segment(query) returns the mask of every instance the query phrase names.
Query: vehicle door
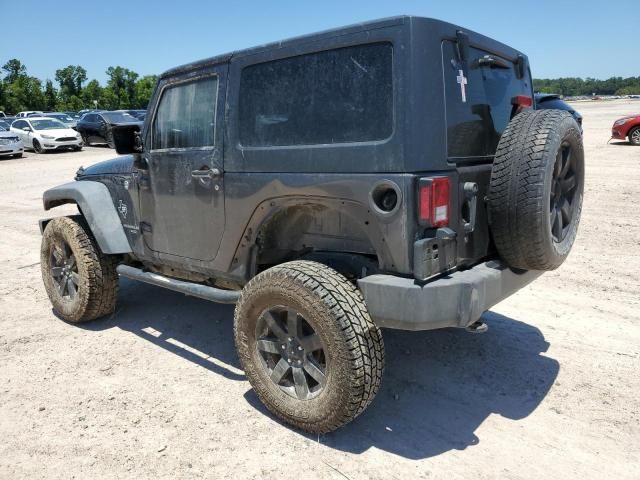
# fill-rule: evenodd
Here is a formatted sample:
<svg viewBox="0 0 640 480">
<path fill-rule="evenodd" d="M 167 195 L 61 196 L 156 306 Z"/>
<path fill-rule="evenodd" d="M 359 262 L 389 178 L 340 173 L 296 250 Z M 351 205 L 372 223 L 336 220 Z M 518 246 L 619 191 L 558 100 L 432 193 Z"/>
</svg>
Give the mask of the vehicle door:
<svg viewBox="0 0 640 480">
<path fill-rule="evenodd" d="M 96 136 L 99 137 L 100 141 L 107 142 L 109 137 L 109 130 L 110 126 L 107 120 L 100 114 L 95 114 L 96 120 L 95 126 L 96 130 Z"/>
<path fill-rule="evenodd" d="M 24 134 L 25 132 L 21 129 L 23 128 L 22 121 L 20 120 L 14 120 L 11 125 L 10 130 L 10 131 L 14 133 L 18 136 L 20 140 L 24 142 Z"/>
<path fill-rule="evenodd" d="M 32 128 L 27 121 L 23 120 L 19 120 L 13 123 L 14 132 L 18 135 L 20 139 L 23 143 L 25 147 L 32 147 L 32 131 L 24 131 L 25 128 Z"/>
<path fill-rule="evenodd" d="M 102 140 L 99 134 L 100 119 L 97 114 L 90 114 L 88 118 L 88 125 L 89 137 L 92 141 L 97 142 L 103 141 Z"/>
<path fill-rule="evenodd" d="M 77 127 L 78 129 L 85 139 L 90 140 L 91 134 L 91 125 L 90 121 L 92 114 L 85 114 L 79 122 Z"/>
<path fill-rule="evenodd" d="M 157 257 L 169 256 L 206 261 L 213 260 L 217 253 L 225 225 L 224 192 L 222 180 L 224 113 L 227 67 L 226 63 L 189 74 L 188 78 L 172 79 L 160 84 L 160 91 L 153 113 L 153 117 L 145 134 L 145 147 L 142 156 L 147 171 L 140 172 L 140 193 L 141 227 L 146 247 Z"/>
</svg>

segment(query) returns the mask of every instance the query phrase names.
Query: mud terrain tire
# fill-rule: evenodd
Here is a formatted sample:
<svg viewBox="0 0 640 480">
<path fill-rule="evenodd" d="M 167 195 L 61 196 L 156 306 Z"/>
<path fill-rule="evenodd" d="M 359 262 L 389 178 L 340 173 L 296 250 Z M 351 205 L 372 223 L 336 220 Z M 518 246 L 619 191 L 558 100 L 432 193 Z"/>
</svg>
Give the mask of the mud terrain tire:
<svg viewBox="0 0 640 480">
<path fill-rule="evenodd" d="M 361 292 L 338 272 L 322 264 L 309 261 L 295 261 L 276 266 L 259 274 L 245 286 L 235 309 L 234 330 L 236 346 L 241 364 L 258 397 L 270 411 L 293 426 L 308 432 L 320 433 L 332 431 L 351 421 L 369 405 L 378 391 L 383 373 L 384 349 L 381 331 L 369 317 Z M 307 372 L 314 372 L 320 364 L 324 365 L 324 383 L 318 381 L 319 388 L 314 394 L 310 386 L 315 380 Z M 267 324 L 271 325 L 282 310 L 284 317 L 273 328 L 279 335 L 273 335 L 270 325 L 261 330 L 263 319 L 269 317 Z M 308 390 L 301 388 L 302 395 L 298 395 L 296 370 Z M 293 319 L 298 324 L 303 324 L 302 333 L 298 334 L 300 328 L 287 323 Z M 288 358 L 289 344 L 287 338 L 295 344 Z M 311 338 L 315 339 L 316 346 L 307 348 Z M 311 357 L 319 351 L 322 357 Z M 266 340 L 265 330 L 272 337 Z M 298 349 L 303 352 L 296 357 Z M 268 348 L 262 346 L 274 344 Z"/>
<path fill-rule="evenodd" d="M 69 322 L 78 323 L 92 320 L 114 312 L 118 291 L 118 276 L 116 272 L 117 257 L 104 255 L 100 250 L 84 221 L 68 217 L 58 217 L 50 221 L 44 230 L 41 247 L 41 270 L 46 291 L 57 315 Z"/>
</svg>

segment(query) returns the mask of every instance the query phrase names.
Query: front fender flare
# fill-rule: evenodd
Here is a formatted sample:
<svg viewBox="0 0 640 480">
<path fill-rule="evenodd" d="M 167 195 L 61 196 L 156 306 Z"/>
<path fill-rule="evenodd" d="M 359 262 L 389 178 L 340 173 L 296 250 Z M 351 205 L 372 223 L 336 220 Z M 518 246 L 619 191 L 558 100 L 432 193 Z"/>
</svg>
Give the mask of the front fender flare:
<svg viewBox="0 0 640 480">
<path fill-rule="evenodd" d="M 108 189 L 103 183 L 92 181 L 75 181 L 49 189 L 43 193 L 44 210 L 49 210 L 60 205 L 74 203 L 78 205 L 84 217 L 102 252 L 106 254 L 117 254 L 128 253 L 132 251 Z"/>
</svg>

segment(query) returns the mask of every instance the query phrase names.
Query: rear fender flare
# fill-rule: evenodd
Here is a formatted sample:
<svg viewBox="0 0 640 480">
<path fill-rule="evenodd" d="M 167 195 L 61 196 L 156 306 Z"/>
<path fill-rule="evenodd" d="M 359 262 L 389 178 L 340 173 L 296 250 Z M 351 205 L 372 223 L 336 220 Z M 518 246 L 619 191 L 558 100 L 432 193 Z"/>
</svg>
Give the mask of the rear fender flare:
<svg viewBox="0 0 640 480">
<path fill-rule="evenodd" d="M 85 219 L 102 252 L 106 254 L 117 254 L 130 253 L 132 250 L 108 189 L 103 183 L 92 181 L 75 181 L 49 189 L 43 193 L 43 203 L 45 211 L 64 204 L 77 204 Z M 46 222 L 41 222 L 41 228 L 46 227 Z"/>
<path fill-rule="evenodd" d="M 267 199 L 257 206 L 244 230 L 241 241 L 236 250 L 233 261 L 234 265 L 239 265 L 241 274 L 248 280 L 251 275 L 251 267 L 243 268 L 250 260 L 250 251 L 256 243 L 257 236 L 275 215 L 286 210 L 290 207 L 303 207 L 311 211 L 315 209 L 327 209 L 344 214 L 355 224 L 361 225 L 362 230 L 375 252 L 378 259 L 379 268 L 384 269 L 388 268 L 393 262 L 392 256 L 384 239 L 384 234 L 377 219 L 366 205 L 347 199 L 312 196 L 285 196 Z"/>
</svg>

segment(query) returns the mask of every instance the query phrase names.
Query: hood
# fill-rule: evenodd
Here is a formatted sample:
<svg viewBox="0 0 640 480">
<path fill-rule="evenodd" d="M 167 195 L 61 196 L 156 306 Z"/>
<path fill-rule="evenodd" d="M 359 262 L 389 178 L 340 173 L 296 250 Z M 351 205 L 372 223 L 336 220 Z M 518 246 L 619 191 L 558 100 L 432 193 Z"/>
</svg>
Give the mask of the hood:
<svg viewBox="0 0 640 480">
<path fill-rule="evenodd" d="M 624 121 L 622 120 L 627 121 L 632 120 L 638 118 L 640 118 L 640 114 L 633 114 L 631 115 L 630 115 L 618 118 L 615 122 Z"/>
<path fill-rule="evenodd" d="M 42 135 L 46 135 L 56 137 L 75 137 L 78 132 L 70 128 L 62 128 L 60 129 L 36 130 L 35 134 Z"/>
<path fill-rule="evenodd" d="M 81 167 L 77 173 L 76 178 L 85 176 L 94 175 L 125 174 L 129 173 L 133 170 L 134 155 L 125 155 L 116 158 L 100 162 L 85 168 Z"/>
<path fill-rule="evenodd" d="M 18 138 L 16 133 L 9 131 L 0 131 L 0 138 Z"/>
</svg>

